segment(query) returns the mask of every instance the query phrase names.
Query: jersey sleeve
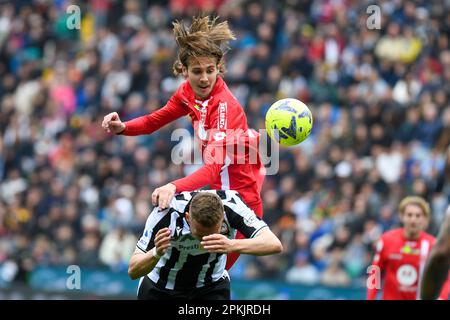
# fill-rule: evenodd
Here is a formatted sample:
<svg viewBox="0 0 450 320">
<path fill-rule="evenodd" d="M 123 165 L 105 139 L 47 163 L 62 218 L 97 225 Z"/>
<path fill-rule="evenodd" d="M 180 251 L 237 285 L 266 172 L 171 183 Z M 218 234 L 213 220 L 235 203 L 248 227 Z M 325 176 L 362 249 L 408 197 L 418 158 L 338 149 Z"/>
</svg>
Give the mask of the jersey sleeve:
<svg viewBox="0 0 450 320">
<path fill-rule="evenodd" d="M 266 223 L 257 216 L 254 211 L 249 208 L 238 196 L 234 195 L 231 200 L 224 204 L 224 209 L 228 220 L 231 227 L 238 230 L 240 232 L 247 238 L 252 238 L 256 236 L 261 229 L 268 227 Z"/>
<path fill-rule="evenodd" d="M 209 165 L 204 165 L 199 169 L 187 177 L 181 178 L 171 182 L 173 184 L 176 186 L 176 193 L 187 191 L 193 191 L 199 189 L 212 183 L 212 181 L 218 177 L 222 166 L 218 164 L 207 164 Z"/>
<path fill-rule="evenodd" d="M 157 232 L 161 229 L 170 225 L 170 209 L 162 210 L 164 211 L 159 211 L 159 207 L 155 207 L 147 219 L 144 230 L 141 237 L 138 241 L 136 247 L 142 251 L 146 252 L 150 250 L 154 247 L 154 239 Z"/>
<path fill-rule="evenodd" d="M 176 192 L 190 191 L 199 189 L 208 185 L 217 180 L 221 173 L 231 164 L 245 163 L 249 154 L 248 133 L 243 129 L 247 127 L 245 115 L 241 108 L 230 102 L 230 104 L 225 101 L 218 101 L 218 106 L 210 117 L 207 144 L 203 151 L 203 159 L 204 165 L 194 173 L 186 177 L 171 182 L 176 186 Z M 255 153 L 256 162 L 259 160 L 259 154 Z"/>
<path fill-rule="evenodd" d="M 183 116 L 187 115 L 189 111 L 188 107 L 184 106 L 181 101 L 177 91 L 170 99 L 164 107 L 150 114 L 125 122 L 125 130 L 120 134 L 128 136 L 133 136 L 145 134 L 150 134 L 164 126 L 169 123 Z"/>
<path fill-rule="evenodd" d="M 385 240 L 382 236 L 378 241 L 376 247 L 376 252 L 373 259 L 371 267 L 371 271 L 368 276 L 367 287 L 367 300 L 375 300 L 381 285 L 380 280 L 381 282 L 381 276 L 384 270 L 385 266 Z"/>
</svg>

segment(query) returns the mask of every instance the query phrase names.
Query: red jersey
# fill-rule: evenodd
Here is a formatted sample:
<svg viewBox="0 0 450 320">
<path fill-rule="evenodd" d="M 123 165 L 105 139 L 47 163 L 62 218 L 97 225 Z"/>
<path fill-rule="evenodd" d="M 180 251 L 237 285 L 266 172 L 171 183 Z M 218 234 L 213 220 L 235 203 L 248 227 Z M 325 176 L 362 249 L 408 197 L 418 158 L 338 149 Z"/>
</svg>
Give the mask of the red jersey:
<svg viewBox="0 0 450 320">
<path fill-rule="evenodd" d="M 378 266 L 384 281 L 384 285 L 382 297 L 383 300 L 415 300 L 419 298 L 419 281 L 429 254 L 435 242 L 435 238 L 426 232 L 422 232 L 417 240 L 409 240 L 404 237 L 404 228 L 399 228 L 384 233 L 378 242 L 372 266 Z M 440 299 L 448 300 L 449 283 L 447 280 L 440 294 Z M 367 295 L 367 300 L 375 300 L 378 290 L 375 288 L 368 288 Z"/>
<path fill-rule="evenodd" d="M 248 129 L 247 120 L 243 109 L 231 92 L 222 78 L 218 77 L 215 86 L 208 99 L 202 101 L 197 99 L 188 81 L 183 82 L 164 107 L 150 114 L 125 122 L 126 128 L 123 135 L 131 135 L 150 134 L 167 124 L 185 115 L 190 116 L 195 133 L 201 142 L 201 146 L 204 163 L 203 167 L 187 177 L 172 182 L 176 187 L 177 192 L 196 190 L 207 185 L 212 189 L 225 190 L 230 189 L 238 191 L 248 205 L 261 217 L 262 213 L 262 207 L 260 193 L 264 176 L 264 168 L 261 163 L 257 147 L 259 135 L 256 131 Z M 245 146 L 246 150 L 240 161 L 226 146 L 239 144 Z M 248 154 L 251 148 L 256 155 L 256 160 Z"/>
</svg>

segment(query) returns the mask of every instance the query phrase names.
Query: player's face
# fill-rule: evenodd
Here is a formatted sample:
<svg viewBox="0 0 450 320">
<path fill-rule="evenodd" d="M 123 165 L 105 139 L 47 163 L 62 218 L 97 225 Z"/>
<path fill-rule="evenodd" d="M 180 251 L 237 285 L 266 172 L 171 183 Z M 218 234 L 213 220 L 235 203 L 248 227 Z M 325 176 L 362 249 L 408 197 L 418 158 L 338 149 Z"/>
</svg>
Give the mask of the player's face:
<svg viewBox="0 0 450 320">
<path fill-rule="evenodd" d="M 217 59 L 212 57 L 198 57 L 196 58 L 189 58 L 187 68 L 183 67 L 183 74 L 188 80 L 197 98 L 204 99 L 208 97 L 212 91 L 215 85 L 219 71 L 217 63 Z"/>
<path fill-rule="evenodd" d="M 426 228 L 428 223 L 428 219 L 421 208 L 417 205 L 413 204 L 410 204 L 405 207 L 403 214 L 399 215 L 404 226 L 404 228 L 407 234 L 414 237 L 418 236 L 422 230 Z"/>
<path fill-rule="evenodd" d="M 192 236 L 197 239 L 200 240 L 205 236 L 207 236 L 213 234 L 220 233 L 221 225 L 222 225 L 222 221 L 220 221 L 217 225 L 209 227 L 205 227 L 200 223 L 193 219 L 190 219 L 190 227 Z"/>
</svg>

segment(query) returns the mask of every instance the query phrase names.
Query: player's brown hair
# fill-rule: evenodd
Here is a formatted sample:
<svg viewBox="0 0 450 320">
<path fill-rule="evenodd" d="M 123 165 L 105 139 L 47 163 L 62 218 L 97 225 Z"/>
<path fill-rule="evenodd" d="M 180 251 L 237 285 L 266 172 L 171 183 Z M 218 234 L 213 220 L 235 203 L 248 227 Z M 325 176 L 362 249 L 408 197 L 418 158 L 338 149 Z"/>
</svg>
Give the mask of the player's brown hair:
<svg viewBox="0 0 450 320">
<path fill-rule="evenodd" d="M 429 203 L 424 199 L 422 197 L 416 196 L 407 196 L 409 197 L 405 197 L 400 203 L 399 206 L 399 210 L 400 214 L 403 214 L 405 209 L 407 205 L 413 204 L 419 206 L 422 210 L 426 217 L 429 217 L 431 212 Z"/>
<path fill-rule="evenodd" d="M 188 27 L 184 25 L 182 21 L 178 21 L 173 22 L 173 30 L 176 42 L 178 46 L 178 57 L 173 66 L 174 75 L 182 74 L 182 67 L 188 67 L 188 60 L 192 57 L 211 57 L 216 58 L 219 66 L 219 72 L 224 73 L 225 67 L 223 57 L 228 47 L 228 41 L 236 39 L 233 33 L 230 29 L 227 21 L 218 22 L 218 17 L 212 18 L 208 16 L 193 17 L 192 24 Z"/>
<path fill-rule="evenodd" d="M 222 202 L 220 198 L 215 194 L 207 192 L 200 192 L 193 197 L 190 204 L 189 211 L 191 218 L 206 227 L 211 227 L 217 225 L 222 219 L 224 214 L 224 210 Z"/>
</svg>

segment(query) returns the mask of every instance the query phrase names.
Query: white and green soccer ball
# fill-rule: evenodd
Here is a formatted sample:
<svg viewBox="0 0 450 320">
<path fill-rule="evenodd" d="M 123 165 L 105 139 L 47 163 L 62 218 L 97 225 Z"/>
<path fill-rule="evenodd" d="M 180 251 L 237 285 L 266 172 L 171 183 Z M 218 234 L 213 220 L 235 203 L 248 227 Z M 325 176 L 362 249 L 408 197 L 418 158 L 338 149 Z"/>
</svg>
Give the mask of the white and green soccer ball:
<svg viewBox="0 0 450 320">
<path fill-rule="evenodd" d="M 309 136 L 311 132 L 313 124 L 313 118 L 310 110 L 304 103 L 296 99 L 289 98 L 279 100 L 272 104 L 267 113 L 265 118 L 266 129 L 270 137 L 275 141 L 284 146 L 291 146 L 299 144 Z"/>
</svg>

